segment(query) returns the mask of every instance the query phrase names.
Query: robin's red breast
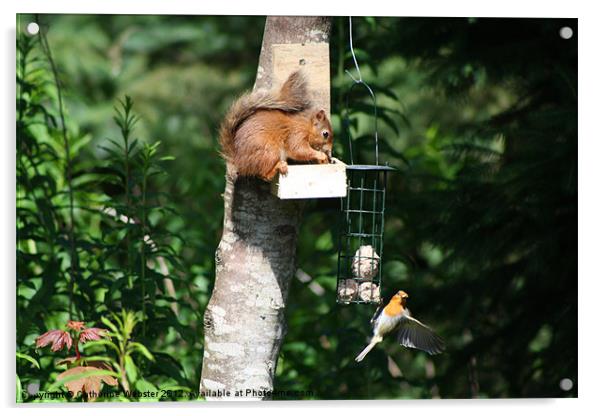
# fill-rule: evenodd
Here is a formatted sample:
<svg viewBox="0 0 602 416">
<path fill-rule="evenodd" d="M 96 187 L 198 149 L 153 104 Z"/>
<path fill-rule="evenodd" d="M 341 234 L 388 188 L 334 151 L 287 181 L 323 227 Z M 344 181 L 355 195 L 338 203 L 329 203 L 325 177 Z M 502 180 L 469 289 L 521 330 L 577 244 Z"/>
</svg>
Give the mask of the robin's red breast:
<svg viewBox="0 0 602 416">
<path fill-rule="evenodd" d="M 371 321 L 373 328 L 373 336 L 370 342 L 366 347 L 355 359 L 358 362 L 362 361 L 375 345 L 382 341 L 383 337 L 391 333 L 397 333 L 397 339 L 400 344 L 406 347 L 420 349 L 432 355 L 442 352 L 445 348 L 444 341 L 430 328 L 411 316 L 409 311 L 406 306 L 408 294 L 400 289 L 391 299 L 387 305 L 378 309 Z"/>
</svg>

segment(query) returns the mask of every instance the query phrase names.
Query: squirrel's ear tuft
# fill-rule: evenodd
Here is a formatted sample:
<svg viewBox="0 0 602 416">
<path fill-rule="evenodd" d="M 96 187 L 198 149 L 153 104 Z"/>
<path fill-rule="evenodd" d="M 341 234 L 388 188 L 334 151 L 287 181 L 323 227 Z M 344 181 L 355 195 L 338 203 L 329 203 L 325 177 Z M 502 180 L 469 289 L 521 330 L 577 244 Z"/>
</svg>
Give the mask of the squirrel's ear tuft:
<svg viewBox="0 0 602 416">
<path fill-rule="evenodd" d="M 321 110 L 317 112 L 315 117 L 316 117 L 317 120 L 322 121 L 326 118 L 326 114 L 324 110 L 322 108 Z"/>
</svg>

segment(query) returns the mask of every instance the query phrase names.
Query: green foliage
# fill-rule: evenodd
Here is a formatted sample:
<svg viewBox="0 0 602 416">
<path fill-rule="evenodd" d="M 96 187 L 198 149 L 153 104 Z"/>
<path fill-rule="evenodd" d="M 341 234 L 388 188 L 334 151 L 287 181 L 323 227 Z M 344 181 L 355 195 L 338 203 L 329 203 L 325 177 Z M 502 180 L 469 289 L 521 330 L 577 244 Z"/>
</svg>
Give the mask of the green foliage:
<svg viewBox="0 0 602 416">
<path fill-rule="evenodd" d="M 319 248 L 317 242 L 334 235 L 336 203 L 321 201 L 310 206 L 301 236 L 299 265 L 315 279 L 309 283 L 293 282 L 289 308 L 289 331 L 279 367 L 278 388 L 314 388 L 322 398 L 533 397 L 576 396 L 576 390 L 563 392 L 558 385 L 562 378 L 577 379 L 577 177 L 576 40 L 566 41 L 558 37 L 558 27 L 577 25 L 575 20 L 529 19 L 481 19 L 377 18 L 375 26 L 354 18 L 354 43 L 364 51 L 359 59 L 365 80 L 377 91 L 380 118 L 381 158 L 399 169 L 388 184 L 383 277 L 385 293 L 403 289 L 410 293 L 410 309 L 442 334 L 448 344 L 447 353 L 432 358 L 415 351 L 404 350 L 390 340 L 359 365 L 351 359 L 362 349 L 369 331 L 370 308 L 335 306 L 331 279 L 336 247 Z M 350 124 L 356 163 L 371 163 L 374 158 L 371 109 L 368 96 L 359 96 L 360 106 L 353 104 Z M 340 114 L 345 106 L 344 93 L 352 81 L 343 73 L 354 66 L 346 52 L 347 18 L 342 18 L 335 25 L 333 56 L 340 56 L 331 72 L 339 75 L 334 79 L 333 114 Z M 338 153 L 345 152 L 347 137 L 338 135 Z M 323 295 L 314 294 L 309 285 L 319 283 L 326 290 Z"/>
<path fill-rule="evenodd" d="M 163 165 L 173 158 L 159 155 L 159 142 L 150 145 L 134 136 L 134 126 L 137 118 L 133 113 L 133 101 L 127 96 L 116 109 L 115 121 L 121 133 L 120 140 L 107 139 L 107 144 L 100 147 L 107 155 L 103 163 L 89 159 L 84 152 L 91 136 L 80 134 L 61 104 L 62 83 L 57 77 L 49 45 L 43 32 L 39 37 L 20 36 L 18 40 L 17 111 L 18 162 L 17 167 L 17 329 L 18 355 L 36 357 L 41 365 L 34 369 L 20 361 L 17 369 L 21 383 L 38 385 L 41 391 L 48 389 L 57 369 L 52 362 L 34 350 L 34 339 L 49 328 L 62 326 L 66 320 L 99 321 L 111 312 L 124 308 L 137 309 L 141 323 L 134 333 L 140 341 L 131 345 L 148 354 L 145 345 L 160 352 L 157 359 L 136 369 L 137 382 L 171 387 L 196 385 L 185 374 L 183 367 L 170 354 L 164 343 L 187 342 L 194 345 L 198 336 L 178 318 L 177 311 L 192 317 L 198 314 L 181 298 L 190 291 L 181 257 L 182 237 L 167 228 L 163 219 L 167 214 L 177 216 L 165 194 L 157 190 L 157 178 L 164 173 Z M 127 358 L 128 367 L 137 368 L 131 358 Z"/>
<path fill-rule="evenodd" d="M 144 371 L 147 363 L 156 361 L 154 356 L 144 344 L 132 340 L 137 325 L 144 321 L 144 316 L 142 312 L 135 313 L 131 311 L 122 310 L 120 314 L 112 313 L 112 319 L 101 318 L 102 323 L 109 329 L 110 340 L 103 339 L 98 341 L 92 341 L 85 344 L 85 352 L 92 352 L 99 349 L 104 350 L 100 356 L 98 352 L 91 359 L 110 363 L 115 370 L 120 387 L 115 389 L 124 394 L 119 396 L 122 400 L 133 401 L 158 401 L 159 397 L 137 397 L 135 392 L 160 392 L 160 386 L 145 379 L 144 374 L 150 374 Z M 189 389 L 171 385 L 172 389 L 188 390 Z"/>
<path fill-rule="evenodd" d="M 352 359 L 366 344 L 372 307 L 339 307 L 335 302 L 338 200 L 309 201 L 298 245 L 297 265 L 312 278 L 306 282 L 293 278 L 288 305 L 288 331 L 277 368 L 276 389 L 313 390 L 315 398 L 544 397 L 577 395 L 577 169 L 576 39 L 562 40 L 557 29 L 569 25 L 578 33 L 575 19 L 354 18 L 354 45 L 363 76 L 377 94 L 380 159 L 399 169 L 388 185 L 383 271 L 384 293 L 406 289 L 412 311 L 447 340 L 448 352 L 435 358 L 384 341 L 359 365 Z M 95 322 L 125 308 L 136 311 L 142 320 L 134 330 L 135 341 L 147 346 L 155 361 L 132 355 L 140 387 L 197 390 L 202 356 L 202 318 L 214 275 L 214 253 L 222 230 L 224 166 L 217 152 L 217 127 L 231 100 L 253 84 L 264 21 L 261 17 L 48 15 L 39 18 L 54 59 L 57 79 L 37 38 L 19 36 L 17 70 L 17 269 L 17 351 L 35 358 L 41 369 L 25 359 L 17 359 L 19 385 L 40 383 L 42 391 L 56 375 L 52 361 L 32 348 L 34 337 L 72 316 Z M 374 159 L 372 106 L 369 97 L 358 89 L 346 99 L 351 80 L 344 71 L 354 68 L 348 48 L 347 18 L 335 18 L 331 40 L 332 108 L 336 156 L 348 160 L 347 131 L 352 137 L 355 163 L 371 163 Z M 55 77 L 63 91 L 64 124 L 60 116 Z M 567 393 L 558 388 L 562 378 L 571 378 L 576 387 Z M 163 265 L 167 267 L 174 290 L 165 289 Z M 160 153 L 174 156 L 175 164 L 161 158 Z M 349 125 L 343 124 L 345 110 L 349 110 Z"/>
</svg>

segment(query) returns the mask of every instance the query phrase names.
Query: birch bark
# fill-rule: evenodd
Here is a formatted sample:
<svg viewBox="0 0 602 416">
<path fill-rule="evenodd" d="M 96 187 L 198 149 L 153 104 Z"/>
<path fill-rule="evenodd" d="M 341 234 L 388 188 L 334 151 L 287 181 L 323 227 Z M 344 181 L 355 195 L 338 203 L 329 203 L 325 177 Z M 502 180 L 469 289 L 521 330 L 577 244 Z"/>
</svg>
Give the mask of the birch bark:
<svg viewBox="0 0 602 416">
<path fill-rule="evenodd" d="M 205 341 L 200 390 L 208 397 L 213 394 L 222 394 L 221 399 L 264 399 L 262 392 L 271 392 L 279 353 L 286 331 L 285 310 L 290 282 L 295 270 L 296 245 L 302 209 L 301 202 L 293 200 L 280 200 L 270 193 L 269 185 L 257 179 L 239 179 L 235 181 L 227 174 L 224 196 L 224 215 L 223 234 L 215 255 L 216 277 L 213 292 L 204 316 Z M 331 19 L 323 17 L 267 17 L 254 90 L 272 88 L 272 44 L 329 42 Z"/>
</svg>

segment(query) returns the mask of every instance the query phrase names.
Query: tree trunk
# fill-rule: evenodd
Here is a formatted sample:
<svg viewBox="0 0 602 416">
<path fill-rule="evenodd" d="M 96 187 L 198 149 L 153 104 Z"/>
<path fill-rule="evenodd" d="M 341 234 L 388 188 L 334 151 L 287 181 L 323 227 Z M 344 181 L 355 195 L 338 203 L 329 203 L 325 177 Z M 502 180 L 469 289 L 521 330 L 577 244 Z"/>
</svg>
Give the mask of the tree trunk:
<svg viewBox="0 0 602 416">
<path fill-rule="evenodd" d="M 279 353 L 286 330 L 285 309 L 290 281 L 295 271 L 296 243 L 301 216 L 301 202 L 293 200 L 281 200 L 272 195 L 268 183 L 252 178 L 232 179 L 227 173 L 224 197 L 224 220 L 222 237 L 216 252 L 216 279 L 212 295 L 204 316 L 205 339 L 200 391 L 208 398 L 220 394 L 224 399 L 245 398 L 261 398 L 262 392 L 271 392 Z M 330 34 L 330 19 L 322 17 L 267 17 L 254 90 L 272 88 L 272 44 L 328 42 Z"/>
</svg>

